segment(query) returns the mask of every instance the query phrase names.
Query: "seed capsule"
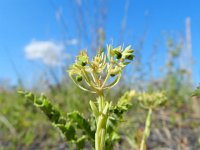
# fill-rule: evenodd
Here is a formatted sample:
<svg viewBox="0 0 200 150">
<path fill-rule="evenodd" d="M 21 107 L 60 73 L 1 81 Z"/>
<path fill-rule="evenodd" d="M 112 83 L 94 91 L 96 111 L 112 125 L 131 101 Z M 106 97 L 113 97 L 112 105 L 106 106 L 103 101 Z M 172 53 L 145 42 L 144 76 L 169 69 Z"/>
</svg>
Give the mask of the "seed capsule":
<svg viewBox="0 0 200 150">
<path fill-rule="evenodd" d="M 121 59 L 122 55 L 119 51 L 114 51 L 115 54 L 117 59 Z"/>
<path fill-rule="evenodd" d="M 133 55 L 127 55 L 125 58 L 129 60 L 133 60 Z"/>
<path fill-rule="evenodd" d="M 82 61 L 81 64 L 82 66 L 86 66 L 87 63 L 84 61 Z"/>
<path fill-rule="evenodd" d="M 111 77 L 113 77 L 117 74 L 110 74 Z"/>
<path fill-rule="evenodd" d="M 114 67 L 114 68 L 110 70 L 110 76 L 113 77 L 119 73 L 120 72 L 120 68 L 117 66 Z"/>
<path fill-rule="evenodd" d="M 82 80 L 82 76 L 78 75 L 76 77 L 76 81 L 81 82 Z"/>
</svg>

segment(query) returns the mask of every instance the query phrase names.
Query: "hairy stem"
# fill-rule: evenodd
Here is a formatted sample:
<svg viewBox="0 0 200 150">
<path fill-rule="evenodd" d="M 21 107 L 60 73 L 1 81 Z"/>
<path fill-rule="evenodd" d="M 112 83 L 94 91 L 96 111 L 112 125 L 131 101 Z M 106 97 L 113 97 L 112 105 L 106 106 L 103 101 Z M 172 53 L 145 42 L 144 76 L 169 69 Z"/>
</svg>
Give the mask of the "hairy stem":
<svg viewBox="0 0 200 150">
<path fill-rule="evenodd" d="M 153 109 L 149 108 L 146 120 L 145 124 L 145 128 L 142 139 L 140 146 L 140 150 L 144 150 L 146 142 L 149 136 L 150 132 L 151 124 L 152 110 Z"/>
</svg>

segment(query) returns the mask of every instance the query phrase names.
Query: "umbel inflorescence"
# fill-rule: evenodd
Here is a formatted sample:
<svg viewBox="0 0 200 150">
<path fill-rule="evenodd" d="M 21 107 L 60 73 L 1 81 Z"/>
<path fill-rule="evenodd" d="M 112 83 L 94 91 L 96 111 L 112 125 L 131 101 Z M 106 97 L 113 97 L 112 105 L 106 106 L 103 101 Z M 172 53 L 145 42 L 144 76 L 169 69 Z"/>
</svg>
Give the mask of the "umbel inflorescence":
<svg viewBox="0 0 200 150">
<path fill-rule="evenodd" d="M 79 55 L 76 57 L 76 61 L 75 62 L 70 68 L 68 71 L 71 78 L 77 86 L 86 91 L 88 91 L 94 93 L 98 93 L 103 91 L 103 90 L 111 88 L 116 85 L 119 81 L 123 70 L 125 66 L 129 64 L 133 59 L 134 58 L 133 51 L 130 46 L 126 47 L 124 50 L 121 46 L 114 48 L 110 45 L 108 46 L 107 47 L 107 56 L 104 51 L 99 51 L 97 55 L 91 60 L 90 60 L 86 51 L 85 50 L 81 51 Z M 111 81 L 111 82 L 107 84 L 108 81 L 110 77 L 115 77 L 115 79 Z M 85 81 L 85 84 L 81 83 Z"/>
</svg>

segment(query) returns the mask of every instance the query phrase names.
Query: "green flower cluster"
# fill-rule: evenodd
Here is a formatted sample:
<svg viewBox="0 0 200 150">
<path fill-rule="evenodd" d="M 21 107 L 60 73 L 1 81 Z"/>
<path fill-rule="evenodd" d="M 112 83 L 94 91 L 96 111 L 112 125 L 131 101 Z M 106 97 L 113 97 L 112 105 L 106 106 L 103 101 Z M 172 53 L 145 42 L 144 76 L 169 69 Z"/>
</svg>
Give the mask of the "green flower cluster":
<svg viewBox="0 0 200 150">
<path fill-rule="evenodd" d="M 134 57 L 133 52 L 134 52 L 131 48 L 131 46 L 126 47 L 124 50 L 121 46 L 114 48 L 110 45 L 108 45 L 107 48 L 107 55 L 105 55 L 103 51 L 99 51 L 97 55 L 90 61 L 87 53 L 85 50 L 81 51 L 79 55 L 76 57 L 76 61 L 75 62 L 70 68 L 68 71 L 70 76 L 76 85 L 80 87 L 82 89 L 86 91 L 89 91 L 93 93 L 97 93 L 105 89 L 111 88 L 117 84 L 121 76 L 122 71 L 124 67 L 130 63 L 133 59 Z M 109 77 L 115 77 L 116 75 L 116 79 L 112 82 L 110 84 L 106 85 L 107 80 L 108 81 Z M 82 82 L 83 80 L 86 84 L 84 86 Z"/>
<path fill-rule="evenodd" d="M 166 102 L 167 98 L 164 92 L 155 92 L 153 93 L 143 93 L 139 94 L 138 99 L 140 103 L 143 108 L 148 109 L 150 108 L 153 109 L 159 106 L 160 105 L 164 104 Z"/>
</svg>

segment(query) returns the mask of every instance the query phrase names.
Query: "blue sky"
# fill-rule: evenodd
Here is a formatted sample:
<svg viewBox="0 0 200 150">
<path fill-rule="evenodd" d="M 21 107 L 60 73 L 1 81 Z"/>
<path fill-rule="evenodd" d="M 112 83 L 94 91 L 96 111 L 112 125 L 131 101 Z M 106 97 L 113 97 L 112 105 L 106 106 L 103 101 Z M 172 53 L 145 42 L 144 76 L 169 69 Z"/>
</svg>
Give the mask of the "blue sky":
<svg viewBox="0 0 200 150">
<path fill-rule="evenodd" d="M 0 1 L 0 80 L 10 79 L 12 84 L 17 82 L 17 74 L 25 80 L 30 81 L 35 76 L 39 75 L 45 67 L 38 61 L 30 60 L 31 57 L 27 58 L 26 47 L 31 44 L 36 43 L 40 46 L 44 43 L 48 45 L 47 41 L 53 42 L 54 45 L 59 45 L 61 48 L 57 51 L 63 51 L 74 56 L 79 48 L 87 48 L 87 43 L 82 44 L 80 47 L 76 46 L 77 30 L 75 7 L 74 1 L 70 0 L 62 0 L 58 1 L 54 0 L 27 0 L 8 0 L 4 1 Z M 185 36 L 185 21 L 186 17 L 190 17 L 191 21 L 192 49 L 195 62 L 193 69 L 193 78 L 196 85 L 200 80 L 200 53 L 200 1 L 196 0 L 169 0 L 165 1 L 153 0 L 129 0 L 126 22 L 126 28 L 122 42 L 119 38 L 121 31 L 121 24 L 126 12 L 124 11 L 127 1 L 119 0 L 110 0 L 106 2 L 107 10 L 107 16 L 104 25 L 106 33 L 106 42 L 108 43 L 119 44 L 121 41 L 124 45 L 131 44 L 135 47 L 137 47 L 137 43 L 146 32 L 146 36 L 142 56 L 144 59 L 148 59 L 152 49 L 152 45 L 157 41 L 159 41 L 160 45 L 158 49 L 158 57 L 155 62 L 157 69 L 165 63 L 165 41 L 163 32 L 167 32 L 175 34 L 179 33 Z M 90 4 L 87 11 L 83 9 L 81 13 L 87 13 L 92 16 L 94 11 L 92 5 L 97 5 L 96 1 L 88 0 Z M 58 12 L 61 12 L 65 21 L 65 29 L 58 16 Z M 68 46 L 64 48 L 62 46 L 63 38 L 69 41 Z M 96 22 L 89 17 L 84 19 L 89 22 L 87 23 Z M 82 5 L 84 4 L 86 0 L 76 0 Z M 69 44 L 74 40 L 74 44 Z M 31 51 L 32 47 L 27 47 Z M 36 55 L 35 58 L 40 56 Z"/>
</svg>

